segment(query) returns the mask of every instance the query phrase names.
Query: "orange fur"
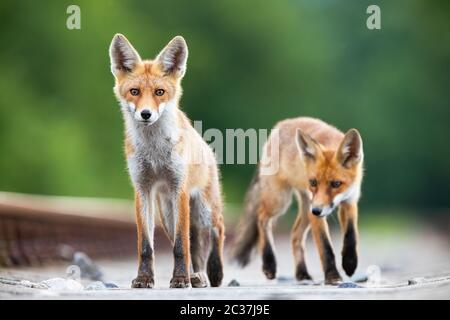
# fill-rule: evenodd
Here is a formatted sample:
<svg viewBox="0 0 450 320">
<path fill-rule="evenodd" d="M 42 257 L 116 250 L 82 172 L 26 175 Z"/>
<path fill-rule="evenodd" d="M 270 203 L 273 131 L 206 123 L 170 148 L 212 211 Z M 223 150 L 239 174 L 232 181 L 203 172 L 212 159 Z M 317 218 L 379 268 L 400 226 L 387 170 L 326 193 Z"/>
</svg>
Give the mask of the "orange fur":
<svg viewBox="0 0 450 320">
<path fill-rule="evenodd" d="M 137 242 L 138 254 L 139 264 L 141 263 L 142 249 L 142 241 L 144 236 L 143 233 L 143 224 L 141 214 L 142 206 L 140 198 L 138 194 L 139 193 L 135 193 L 135 211 L 137 230 Z"/>
<path fill-rule="evenodd" d="M 189 230 L 190 229 L 189 222 L 189 196 L 186 191 L 182 191 L 179 201 L 179 222 L 177 226 L 177 233 L 181 234 L 182 240 L 182 249 L 184 254 L 185 260 L 185 264 L 186 270 L 189 270 L 190 264 L 190 253 Z"/>
</svg>

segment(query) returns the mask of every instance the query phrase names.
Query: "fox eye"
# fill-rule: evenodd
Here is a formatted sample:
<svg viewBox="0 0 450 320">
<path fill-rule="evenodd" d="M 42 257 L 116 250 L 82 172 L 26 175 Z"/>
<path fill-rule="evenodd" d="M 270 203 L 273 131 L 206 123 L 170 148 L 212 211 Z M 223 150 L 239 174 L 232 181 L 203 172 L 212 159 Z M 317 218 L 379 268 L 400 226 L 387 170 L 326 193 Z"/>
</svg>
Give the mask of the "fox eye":
<svg viewBox="0 0 450 320">
<path fill-rule="evenodd" d="M 309 182 L 311 187 L 317 187 L 317 183 L 318 185 L 317 180 L 318 179 L 310 179 Z"/>
<path fill-rule="evenodd" d="M 130 91 L 131 95 L 135 96 L 139 95 L 140 91 L 140 90 L 136 88 L 134 88 L 130 89 Z"/>
<path fill-rule="evenodd" d="M 155 93 L 156 96 L 160 96 L 164 95 L 165 91 L 164 89 L 157 89 L 156 88 Z"/>
<path fill-rule="evenodd" d="M 333 180 L 335 181 L 331 181 L 330 184 L 331 187 L 337 189 L 335 188 L 339 188 L 342 184 L 342 182 L 337 180 Z"/>
</svg>

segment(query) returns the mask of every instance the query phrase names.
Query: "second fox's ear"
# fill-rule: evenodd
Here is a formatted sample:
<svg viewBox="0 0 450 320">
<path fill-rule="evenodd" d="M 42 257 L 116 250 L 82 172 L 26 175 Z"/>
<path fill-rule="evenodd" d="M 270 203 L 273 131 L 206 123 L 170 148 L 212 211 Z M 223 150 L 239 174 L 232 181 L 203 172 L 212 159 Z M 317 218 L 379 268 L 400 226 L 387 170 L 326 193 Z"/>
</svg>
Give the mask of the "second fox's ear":
<svg viewBox="0 0 450 320">
<path fill-rule="evenodd" d="M 299 129 L 297 129 L 297 132 L 296 141 L 298 149 L 301 153 L 306 159 L 315 160 L 317 156 L 318 151 L 318 144 L 307 134 L 303 132 Z"/>
<path fill-rule="evenodd" d="M 338 150 L 337 155 L 338 160 L 345 168 L 350 168 L 357 164 L 361 162 L 363 158 L 363 144 L 362 139 L 359 133 L 356 129 L 350 129 L 345 135 L 343 140 Z"/>
<path fill-rule="evenodd" d="M 116 76 L 122 72 L 131 72 L 137 64 L 141 63 L 141 59 L 138 53 L 124 35 L 120 34 L 116 34 L 113 38 L 110 47 L 109 51 L 111 63 L 111 69 L 112 73 Z"/>
<path fill-rule="evenodd" d="M 159 54 L 155 60 L 161 65 L 162 69 L 166 74 L 173 75 L 180 78 L 184 76 L 186 70 L 186 66 L 188 54 L 188 50 L 186 42 L 182 36 L 175 36 Z"/>
</svg>

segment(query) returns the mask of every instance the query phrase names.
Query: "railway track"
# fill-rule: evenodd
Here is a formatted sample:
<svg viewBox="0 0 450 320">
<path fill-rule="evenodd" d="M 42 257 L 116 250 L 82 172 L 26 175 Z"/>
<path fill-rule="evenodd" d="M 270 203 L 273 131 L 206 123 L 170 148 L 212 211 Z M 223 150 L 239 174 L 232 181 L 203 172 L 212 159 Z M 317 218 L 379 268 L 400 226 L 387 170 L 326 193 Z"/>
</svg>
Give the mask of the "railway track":
<svg viewBox="0 0 450 320">
<path fill-rule="evenodd" d="M 76 251 L 81 251 L 92 257 L 118 257 L 129 256 L 135 253 L 136 247 L 136 240 L 133 211 L 131 202 L 119 200 L 109 200 L 78 198 L 38 196 L 0 192 L 0 267 L 36 266 L 64 259 L 63 248 L 71 248 Z"/>
</svg>

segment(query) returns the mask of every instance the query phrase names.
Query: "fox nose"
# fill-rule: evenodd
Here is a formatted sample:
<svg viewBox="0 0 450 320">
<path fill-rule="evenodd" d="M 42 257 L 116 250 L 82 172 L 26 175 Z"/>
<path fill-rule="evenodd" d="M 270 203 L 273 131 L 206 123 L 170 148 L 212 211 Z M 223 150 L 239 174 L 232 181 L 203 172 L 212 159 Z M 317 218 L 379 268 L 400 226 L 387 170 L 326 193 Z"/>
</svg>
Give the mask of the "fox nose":
<svg viewBox="0 0 450 320">
<path fill-rule="evenodd" d="M 145 109 L 142 111 L 141 112 L 141 116 L 144 120 L 148 120 L 151 116 L 151 112 L 149 110 Z"/>
<path fill-rule="evenodd" d="M 312 212 L 315 216 L 319 216 L 321 214 L 322 210 L 321 208 L 315 207 L 316 208 L 312 208 Z"/>
</svg>

